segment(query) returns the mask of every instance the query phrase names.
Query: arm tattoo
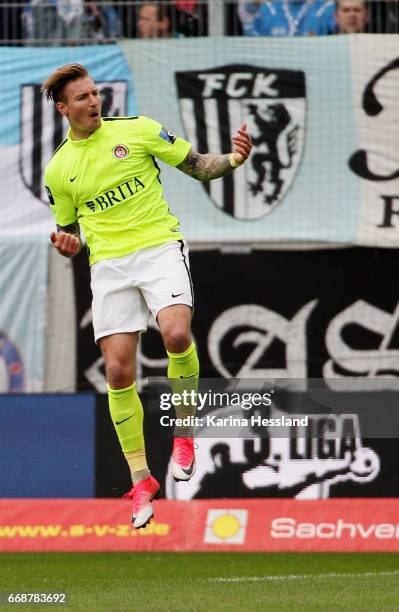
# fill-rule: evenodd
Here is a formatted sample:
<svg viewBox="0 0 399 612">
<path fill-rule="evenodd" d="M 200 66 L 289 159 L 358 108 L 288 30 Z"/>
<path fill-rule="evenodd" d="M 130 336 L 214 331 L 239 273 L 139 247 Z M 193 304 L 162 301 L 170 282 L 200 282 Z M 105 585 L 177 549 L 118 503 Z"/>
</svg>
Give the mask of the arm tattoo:
<svg viewBox="0 0 399 612">
<path fill-rule="evenodd" d="M 233 170 L 233 168 L 230 164 L 229 159 L 229 154 L 213 154 L 209 153 L 205 154 L 201 154 L 196 152 L 191 149 L 184 161 L 177 165 L 177 168 L 188 175 L 200 181 L 207 181 L 224 176 Z"/>
<path fill-rule="evenodd" d="M 66 226 L 61 226 L 57 224 L 57 232 L 59 232 L 63 231 L 66 233 L 72 234 L 80 238 L 80 227 L 77 221 L 74 222 Z"/>
</svg>

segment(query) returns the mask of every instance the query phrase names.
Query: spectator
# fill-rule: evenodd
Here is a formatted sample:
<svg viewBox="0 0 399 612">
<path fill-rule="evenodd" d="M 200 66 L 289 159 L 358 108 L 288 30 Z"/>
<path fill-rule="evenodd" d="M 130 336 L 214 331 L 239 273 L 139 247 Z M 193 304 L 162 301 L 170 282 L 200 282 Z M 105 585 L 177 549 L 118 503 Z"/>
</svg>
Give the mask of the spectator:
<svg viewBox="0 0 399 612">
<path fill-rule="evenodd" d="M 102 12 L 95 2 L 90 1 L 86 0 L 85 4 L 85 8 L 87 28 L 87 35 L 89 39 L 94 39 L 100 41 L 104 39 L 105 37 L 103 25 Z"/>
<path fill-rule="evenodd" d="M 57 5 L 57 11 L 60 21 L 60 36 L 61 40 L 65 41 L 69 44 L 78 44 L 84 37 L 84 0 L 58 0 Z"/>
<path fill-rule="evenodd" d="M 119 37 L 121 34 L 121 27 L 120 18 L 118 13 L 116 9 L 110 4 L 106 4 L 108 5 L 103 5 L 101 9 L 103 18 L 104 26 L 104 31 L 105 37 L 109 39 Z"/>
<path fill-rule="evenodd" d="M 333 0 L 280 0 L 274 3 L 267 0 L 263 2 L 244 2 L 241 8 L 249 14 L 254 14 L 253 24 L 247 25 L 248 34 L 254 36 L 292 36 L 315 35 L 325 35 L 333 32 L 335 27 L 334 13 L 335 7 Z"/>
<path fill-rule="evenodd" d="M 183 35 L 188 37 L 197 36 L 202 36 L 207 34 L 207 2 L 195 0 L 173 0 L 173 5 L 176 10 L 175 14 L 176 18 L 176 30 Z"/>
<path fill-rule="evenodd" d="M 337 34 L 346 34 L 361 33 L 365 32 L 368 20 L 368 10 L 364 0 L 337 0 L 336 7 L 335 18 L 337 26 Z"/>
<path fill-rule="evenodd" d="M 115 8 L 109 3 L 103 3 L 99 7 L 96 2 L 86 0 L 86 15 L 88 31 L 88 38 L 93 38 L 100 42 L 104 42 L 111 41 L 120 36 L 121 36 L 121 24 L 119 15 Z"/>
<path fill-rule="evenodd" d="M 168 8 L 166 5 L 153 2 L 148 2 L 141 5 L 139 11 L 137 25 L 139 38 L 167 38 L 171 37 L 171 22 Z"/>
<path fill-rule="evenodd" d="M 246 0 L 239 0 L 238 7 L 238 14 L 242 27 L 243 35 L 248 36 L 253 36 L 257 34 L 254 31 L 254 25 L 255 19 L 260 11 L 262 0 L 254 0 L 253 2 L 249 2 Z"/>
<path fill-rule="evenodd" d="M 35 42 L 49 45 L 52 41 L 53 45 L 56 37 L 59 36 L 59 18 L 57 12 L 57 0 L 28 0 L 22 14 L 24 38 L 31 44 Z"/>
<path fill-rule="evenodd" d="M 83 38 L 83 25 L 84 5 L 83 0 L 29 0 L 26 5 L 23 14 L 24 36 L 32 45 L 35 41 L 47 46 L 61 44 L 65 42 L 69 44 L 76 44 Z"/>
</svg>

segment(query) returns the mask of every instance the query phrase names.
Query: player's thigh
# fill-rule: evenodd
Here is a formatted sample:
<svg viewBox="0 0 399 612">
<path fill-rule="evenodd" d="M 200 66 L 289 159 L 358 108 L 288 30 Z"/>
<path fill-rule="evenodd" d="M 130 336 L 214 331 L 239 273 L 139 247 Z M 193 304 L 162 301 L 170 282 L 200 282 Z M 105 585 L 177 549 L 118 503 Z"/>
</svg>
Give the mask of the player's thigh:
<svg viewBox="0 0 399 612">
<path fill-rule="evenodd" d="M 140 287 L 145 300 L 155 319 L 162 310 L 175 305 L 186 305 L 192 311 L 194 304 L 193 288 L 189 264 L 188 249 L 186 243 L 182 241 L 173 241 L 152 249 L 146 249 L 141 252 Z"/>
<path fill-rule="evenodd" d="M 129 333 L 146 330 L 149 312 L 148 307 L 139 288 L 133 285 L 129 271 L 132 262 L 127 258 L 120 258 L 116 260 L 102 261 L 92 266 L 91 275 L 91 285 L 93 296 L 92 309 L 93 325 L 96 343 L 102 338 L 116 334 Z"/>
</svg>

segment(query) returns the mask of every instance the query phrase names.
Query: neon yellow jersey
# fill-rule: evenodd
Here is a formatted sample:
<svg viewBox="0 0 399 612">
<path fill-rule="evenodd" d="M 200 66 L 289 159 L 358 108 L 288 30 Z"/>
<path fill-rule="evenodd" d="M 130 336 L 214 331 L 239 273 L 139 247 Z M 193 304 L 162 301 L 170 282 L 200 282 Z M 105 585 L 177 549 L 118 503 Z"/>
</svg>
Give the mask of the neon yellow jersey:
<svg viewBox="0 0 399 612">
<path fill-rule="evenodd" d="M 169 241 L 182 239 L 178 220 L 169 210 L 159 178 L 160 170 L 155 157 L 174 167 L 184 160 L 190 149 L 190 143 L 172 134 L 155 121 L 147 117 L 102 118 L 101 126 L 86 139 L 73 141 L 69 131 L 66 139 L 58 148 L 47 166 L 45 174 L 45 184 L 53 214 L 58 225 L 65 226 L 78 221 L 84 231 L 90 255 L 90 265 L 105 259 L 121 257 L 140 249 L 159 245 Z"/>
</svg>

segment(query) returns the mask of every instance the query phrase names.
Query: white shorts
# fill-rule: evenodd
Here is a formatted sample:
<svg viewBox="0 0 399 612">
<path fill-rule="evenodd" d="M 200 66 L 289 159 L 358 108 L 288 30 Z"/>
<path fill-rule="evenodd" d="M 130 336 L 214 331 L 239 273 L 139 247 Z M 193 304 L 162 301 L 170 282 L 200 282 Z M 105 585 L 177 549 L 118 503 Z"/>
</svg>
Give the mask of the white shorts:
<svg viewBox="0 0 399 612">
<path fill-rule="evenodd" d="M 140 250 L 126 256 L 97 262 L 91 268 L 91 285 L 93 296 L 92 309 L 94 333 L 96 342 L 101 338 L 112 334 L 125 332 L 146 331 L 150 311 L 156 319 L 160 310 L 173 304 L 185 304 L 193 308 L 193 290 L 189 266 L 188 249 L 186 243 L 181 240 L 166 243 L 160 246 Z"/>
</svg>

